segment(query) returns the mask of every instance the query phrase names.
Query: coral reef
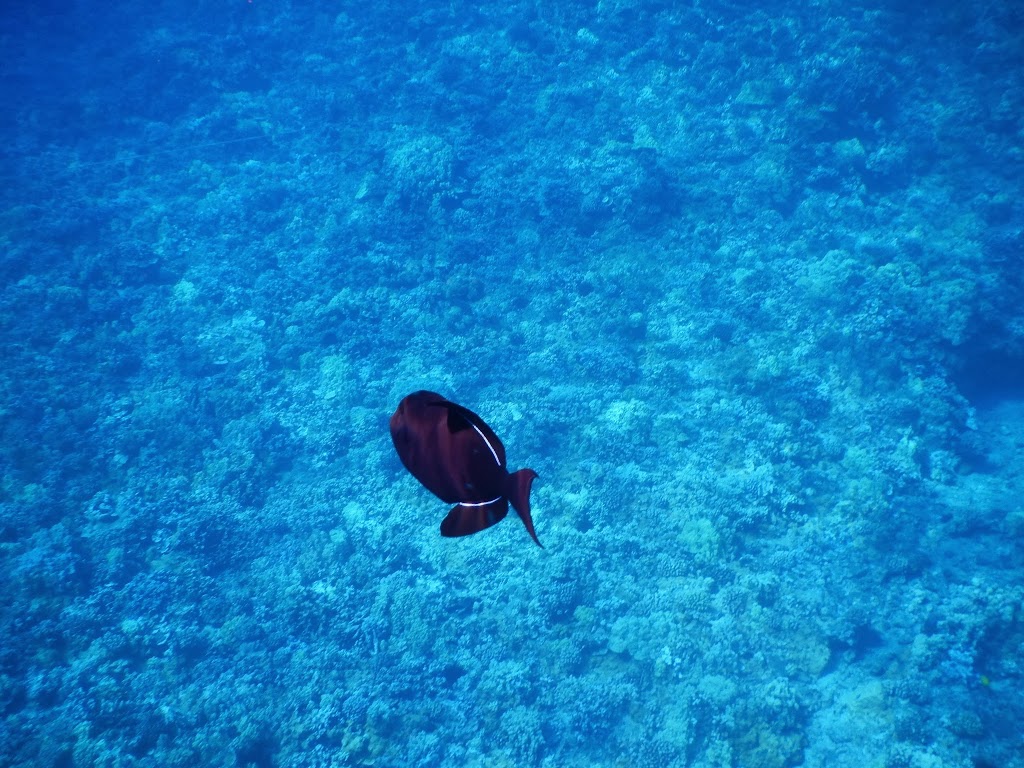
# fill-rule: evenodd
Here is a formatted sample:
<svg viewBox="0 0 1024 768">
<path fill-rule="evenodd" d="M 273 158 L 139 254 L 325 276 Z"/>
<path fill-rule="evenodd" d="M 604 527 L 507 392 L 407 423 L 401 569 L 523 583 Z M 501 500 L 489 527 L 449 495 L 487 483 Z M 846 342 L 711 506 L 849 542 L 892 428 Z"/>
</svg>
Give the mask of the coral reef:
<svg viewBox="0 0 1024 768">
<path fill-rule="evenodd" d="M 179 3 L 156 0 L 132 11 L 37 4 L 6 17 L 0 224 L 0 580 L 0 764 L 14 766 L 582 766 L 1022 768 L 1024 657 L 1024 319 L 1022 155 L 1024 18 L 1013 3 L 902 5 L 629 2 L 328 6 L 287 2 Z M 485 416 L 506 443 L 510 462 L 538 470 L 532 506 L 543 552 L 510 525 L 456 542 L 439 537 L 437 506 L 408 480 L 389 443 L 386 418 L 404 394 L 423 387 L 447 394 Z"/>
</svg>

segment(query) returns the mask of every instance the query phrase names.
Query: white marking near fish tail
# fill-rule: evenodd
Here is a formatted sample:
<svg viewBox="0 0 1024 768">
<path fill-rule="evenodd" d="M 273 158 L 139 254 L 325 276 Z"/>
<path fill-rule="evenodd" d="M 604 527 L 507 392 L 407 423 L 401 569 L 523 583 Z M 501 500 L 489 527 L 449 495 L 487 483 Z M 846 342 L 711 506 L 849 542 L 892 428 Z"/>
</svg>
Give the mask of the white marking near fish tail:
<svg viewBox="0 0 1024 768">
<path fill-rule="evenodd" d="M 479 502 L 474 503 L 466 502 L 459 502 L 459 506 L 468 507 L 481 507 L 489 505 L 499 501 L 503 497 L 499 496 L 489 501 Z"/>
</svg>

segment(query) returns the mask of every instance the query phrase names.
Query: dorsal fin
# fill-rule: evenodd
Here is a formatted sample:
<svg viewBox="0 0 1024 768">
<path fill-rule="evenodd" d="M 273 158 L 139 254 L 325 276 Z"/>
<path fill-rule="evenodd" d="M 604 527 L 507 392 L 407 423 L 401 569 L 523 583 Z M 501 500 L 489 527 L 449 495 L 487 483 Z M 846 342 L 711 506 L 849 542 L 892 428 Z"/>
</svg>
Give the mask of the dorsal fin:
<svg viewBox="0 0 1024 768">
<path fill-rule="evenodd" d="M 447 410 L 447 425 L 450 433 L 455 434 L 466 429 L 472 428 L 472 423 L 462 411 L 459 407 L 452 403 L 447 402 L 442 404 Z"/>
<path fill-rule="evenodd" d="M 466 429 L 473 429 L 479 436 L 493 457 L 498 466 L 503 466 L 503 458 L 498 451 L 501 446 L 493 432 L 480 417 L 468 409 L 449 401 L 437 405 L 444 405 L 447 409 L 447 425 L 450 433 L 455 434 Z"/>
</svg>

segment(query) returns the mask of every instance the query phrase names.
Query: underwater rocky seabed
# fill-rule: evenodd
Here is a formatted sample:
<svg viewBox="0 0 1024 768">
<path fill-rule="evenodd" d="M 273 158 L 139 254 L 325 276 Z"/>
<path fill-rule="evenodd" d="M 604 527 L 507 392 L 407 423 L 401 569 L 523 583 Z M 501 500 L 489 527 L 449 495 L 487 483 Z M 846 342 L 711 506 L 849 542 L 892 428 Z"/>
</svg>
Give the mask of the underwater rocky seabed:
<svg viewBox="0 0 1024 768">
<path fill-rule="evenodd" d="M 259 0 L 184 12 L 177 3 L 144 3 L 128 19 L 64 10 L 6 23 L 2 226 L 0 514 L 0 764 L 16 766 L 587 766 L 1021 768 L 1024 691 L 1024 365 L 1022 17 L 1011 3 L 957 4 L 941 11 L 840 4 L 745 6 L 713 2 L 684 10 L 671 3 L 310 10 Z M 400 468 L 385 423 L 402 394 L 431 387 L 480 412 L 505 441 L 511 465 L 537 469 L 533 511 L 543 552 L 514 520 L 467 540 L 442 540 L 436 529 L 445 509 Z"/>
</svg>

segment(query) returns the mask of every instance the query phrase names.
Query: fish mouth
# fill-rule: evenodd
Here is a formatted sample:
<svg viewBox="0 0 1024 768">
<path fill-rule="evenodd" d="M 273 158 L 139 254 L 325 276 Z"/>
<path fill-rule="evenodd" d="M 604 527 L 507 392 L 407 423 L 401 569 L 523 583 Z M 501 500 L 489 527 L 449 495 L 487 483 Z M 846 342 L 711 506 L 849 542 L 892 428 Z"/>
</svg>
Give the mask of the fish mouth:
<svg viewBox="0 0 1024 768">
<path fill-rule="evenodd" d="M 399 405 L 398 409 L 391 415 L 389 422 L 389 427 L 392 435 L 396 435 L 400 431 L 404 433 L 407 430 L 404 422 L 404 409 L 403 405 Z"/>
</svg>

